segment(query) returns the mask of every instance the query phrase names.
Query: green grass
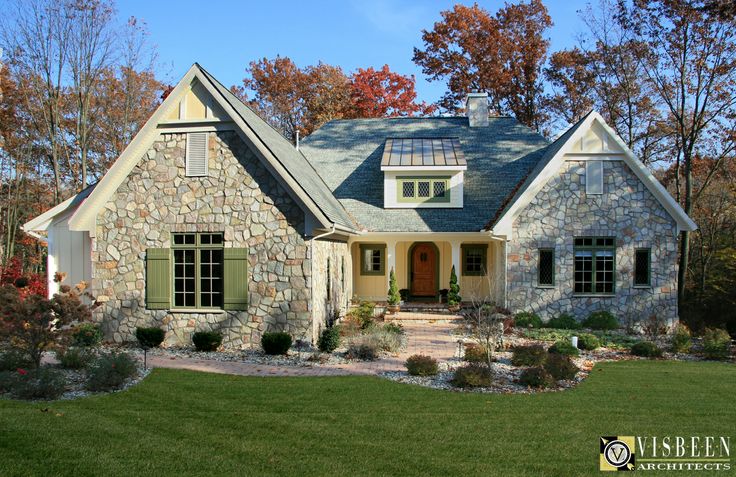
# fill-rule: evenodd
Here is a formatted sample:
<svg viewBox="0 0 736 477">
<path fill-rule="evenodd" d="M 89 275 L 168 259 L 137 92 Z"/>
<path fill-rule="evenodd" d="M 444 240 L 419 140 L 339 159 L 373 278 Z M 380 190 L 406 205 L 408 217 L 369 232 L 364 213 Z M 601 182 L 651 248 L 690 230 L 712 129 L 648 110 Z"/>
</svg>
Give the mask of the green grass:
<svg viewBox="0 0 736 477">
<path fill-rule="evenodd" d="M 731 435 L 736 427 L 736 407 L 732 406 L 736 388 L 736 365 L 708 362 L 626 361 L 599 364 L 586 381 L 574 390 L 533 395 L 483 395 L 439 391 L 365 377 L 305 378 L 249 378 L 171 370 L 156 370 L 139 386 L 118 394 L 55 403 L 29 403 L 0 400 L 0 476 L 25 475 L 361 475 L 597 475 L 599 435 Z"/>
<path fill-rule="evenodd" d="M 631 346 L 642 339 L 641 337 L 635 337 L 620 333 L 608 331 L 592 330 L 573 330 L 546 328 L 540 328 L 538 329 L 521 329 L 520 332 L 522 336 L 532 339 L 554 342 L 561 340 L 567 340 L 572 336 L 578 336 L 583 333 L 593 334 L 599 338 L 602 346 L 614 349 L 628 350 Z"/>
</svg>

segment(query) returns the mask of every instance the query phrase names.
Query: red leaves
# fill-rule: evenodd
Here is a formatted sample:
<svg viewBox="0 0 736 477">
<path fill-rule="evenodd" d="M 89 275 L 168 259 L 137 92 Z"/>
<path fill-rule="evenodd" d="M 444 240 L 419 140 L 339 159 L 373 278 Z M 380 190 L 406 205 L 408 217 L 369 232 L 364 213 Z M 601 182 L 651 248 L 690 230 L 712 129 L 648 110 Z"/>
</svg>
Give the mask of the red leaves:
<svg viewBox="0 0 736 477">
<path fill-rule="evenodd" d="M 424 115 L 431 114 L 436 107 L 425 103 L 416 103 L 415 80 L 413 76 L 406 76 L 391 72 L 388 65 L 384 65 L 380 70 L 376 70 L 371 67 L 367 69 L 358 69 L 351 77 L 351 96 L 355 117 L 373 118 L 378 117 L 412 116 L 416 113 Z"/>
<path fill-rule="evenodd" d="M 24 273 L 22 261 L 19 257 L 12 257 L 5 266 L 0 266 L 0 283 L 5 284 L 11 284 L 17 288 L 22 298 L 35 294 L 47 297 L 47 284 L 45 275 L 33 273 Z"/>
</svg>

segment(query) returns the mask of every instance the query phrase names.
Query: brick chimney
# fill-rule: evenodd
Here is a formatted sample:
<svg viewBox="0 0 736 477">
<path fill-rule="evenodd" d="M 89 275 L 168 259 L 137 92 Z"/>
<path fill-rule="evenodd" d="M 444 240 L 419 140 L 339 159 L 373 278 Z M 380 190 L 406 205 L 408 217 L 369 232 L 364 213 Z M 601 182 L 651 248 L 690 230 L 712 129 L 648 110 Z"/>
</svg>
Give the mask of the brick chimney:
<svg viewBox="0 0 736 477">
<path fill-rule="evenodd" d="M 468 117 L 470 127 L 487 127 L 489 124 L 489 120 L 488 93 L 468 93 L 466 97 L 466 113 Z"/>
</svg>

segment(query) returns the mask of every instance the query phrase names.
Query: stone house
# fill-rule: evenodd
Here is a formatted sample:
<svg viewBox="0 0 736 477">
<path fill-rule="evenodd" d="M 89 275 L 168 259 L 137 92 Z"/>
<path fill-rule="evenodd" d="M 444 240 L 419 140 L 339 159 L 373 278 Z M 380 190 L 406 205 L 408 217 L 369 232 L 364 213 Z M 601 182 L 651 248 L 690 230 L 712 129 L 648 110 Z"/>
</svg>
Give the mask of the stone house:
<svg viewBox="0 0 736 477">
<path fill-rule="evenodd" d="M 186 344 L 194 330 L 221 330 L 229 347 L 250 346 L 267 330 L 285 330 L 298 339 L 313 341 L 333 313 L 344 311 L 351 299 L 384 301 L 391 269 L 409 299 L 434 300 L 448 285 L 452 267 L 456 269 L 463 297 L 489 299 L 514 311 L 535 311 L 545 319 L 566 312 L 582 317 L 599 308 L 634 318 L 656 313 L 670 321 L 676 320 L 677 235 L 682 230 L 695 230 L 695 224 L 595 111 L 588 114 L 552 143 L 510 117 L 489 117 L 486 95 L 468 94 L 467 117 L 366 119 L 330 121 L 295 147 L 195 63 L 100 181 L 24 225 L 26 232 L 48 239 L 48 273 L 67 272 L 70 282 L 86 280 L 102 305 L 96 312 L 107 338 L 116 342 L 133 340 L 136 326 L 163 326 L 170 344 Z"/>
</svg>

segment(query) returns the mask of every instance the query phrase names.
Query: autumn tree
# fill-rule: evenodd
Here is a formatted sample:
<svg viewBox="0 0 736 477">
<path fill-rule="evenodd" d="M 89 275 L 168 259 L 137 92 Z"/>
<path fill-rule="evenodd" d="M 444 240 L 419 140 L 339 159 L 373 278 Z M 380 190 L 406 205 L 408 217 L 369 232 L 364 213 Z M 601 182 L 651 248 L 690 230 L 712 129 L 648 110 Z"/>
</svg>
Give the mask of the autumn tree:
<svg viewBox="0 0 736 477">
<path fill-rule="evenodd" d="M 590 67 L 591 60 L 589 55 L 577 48 L 564 50 L 553 53 L 550 57 L 549 65 L 544 69 L 545 77 L 553 91 L 550 95 L 547 102 L 547 108 L 553 118 L 559 119 L 566 124 L 574 124 L 594 107 L 594 92 L 596 84 L 596 78 Z"/>
<path fill-rule="evenodd" d="M 388 65 L 384 65 L 381 69 L 377 70 L 371 67 L 366 69 L 358 68 L 351 78 L 351 99 L 355 117 L 371 118 L 405 116 L 411 116 L 415 114 L 426 115 L 430 114 L 435 110 L 434 106 L 416 102 L 415 80 L 414 76 L 405 76 L 391 71 Z"/>
<path fill-rule="evenodd" d="M 549 41 L 543 36 L 552 23 L 546 8 L 540 0 L 531 0 L 516 4 L 507 4 L 493 16 L 486 10 L 476 4 L 472 6 L 456 5 L 452 9 L 441 13 L 442 21 L 435 23 L 433 30 L 422 30 L 423 49 L 414 48 L 413 60 L 432 81 L 446 81 L 448 89 L 440 101 L 440 106 L 449 111 L 456 111 L 462 107 L 462 100 L 468 92 L 488 92 L 490 105 L 497 113 L 511 113 L 522 123 L 538 130 L 542 130 L 546 117 L 543 105 L 543 84 L 542 68 L 546 60 Z"/>
</svg>

